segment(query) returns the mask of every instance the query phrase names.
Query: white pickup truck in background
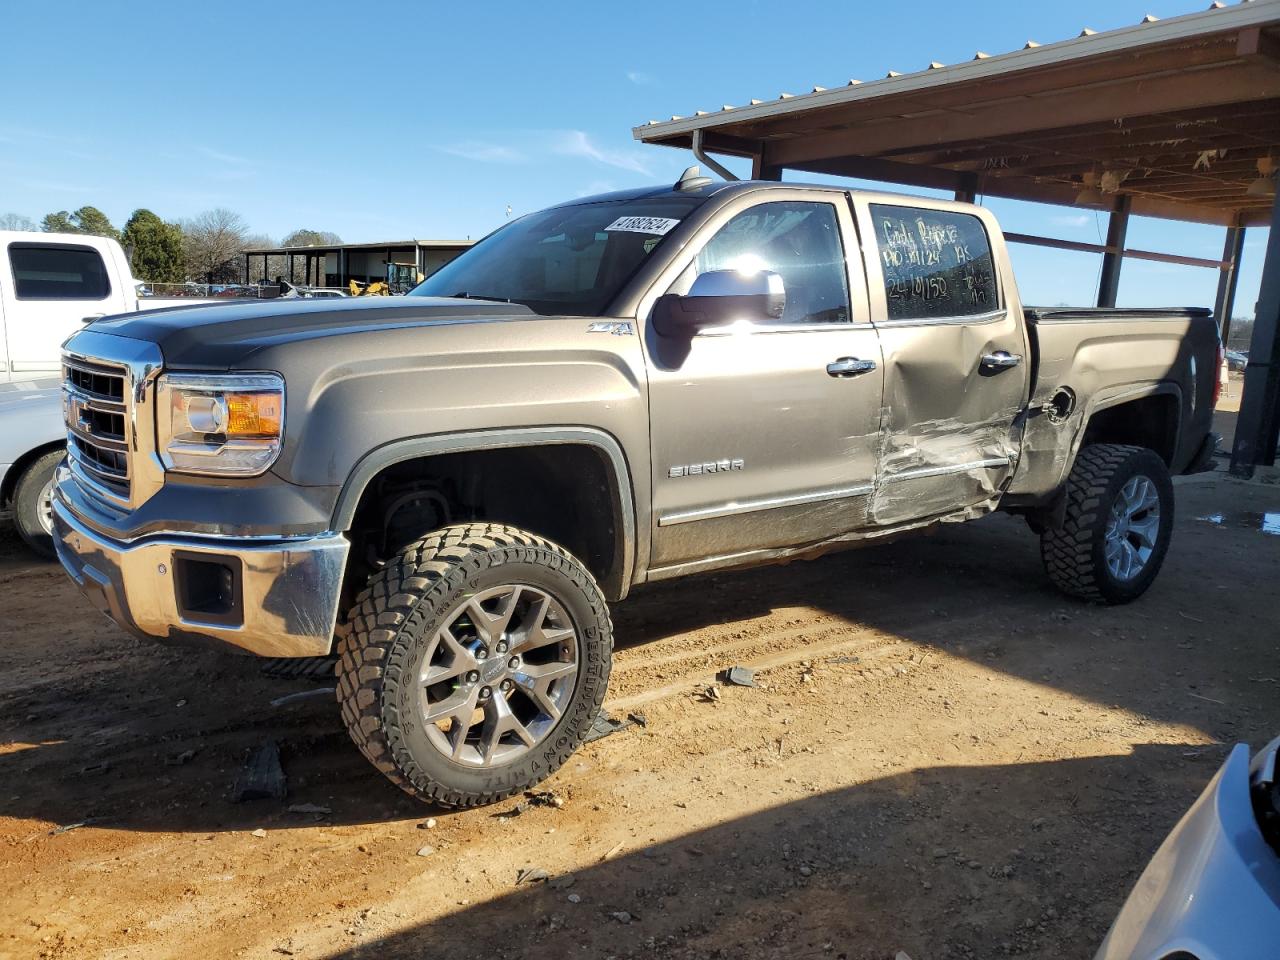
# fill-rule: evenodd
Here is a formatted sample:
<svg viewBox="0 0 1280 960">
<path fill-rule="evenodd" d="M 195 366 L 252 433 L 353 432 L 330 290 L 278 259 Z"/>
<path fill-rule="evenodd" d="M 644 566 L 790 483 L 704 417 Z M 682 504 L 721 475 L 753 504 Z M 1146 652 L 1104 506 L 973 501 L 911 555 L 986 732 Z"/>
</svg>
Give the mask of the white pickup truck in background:
<svg viewBox="0 0 1280 960">
<path fill-rule="evenodd" d="M 140 281 L 134 278 L 123 248 L 113 239 L 77 234 L 0 231 L 0 516 L 10 515 L 20 535 L 37 553 L 53 558 L 48 497 L 54 470 L 64 453 L 65 433 L 61 405 L 61 344 L 86 324 L 102 316 L 217 301 L 200 298 L 139 298 Z"/>
<path fill-rule="evenodd" d="M 60 376 L 60 345 L 87 323 L 102 316 L 201 303 L 225 302 L 200 298 L 139 297 L 138 289 L 143 282 L 134 278 L 127 256 L 118 242 L 108 238 L 78 234 L 0 231 L 0 384 L 24 384 L 42 377 Z"/>
<path fill-rule="evenodd" d="M 135 281 L 121 244 L 106 238 L 74 234 L 4 232 L 0 234 L 0 327 L 4 335 L 0 340 L 1 382 L 20 382 L 60 373 L 60 344 L 90 320 L 106 315 L 139 310 Z"/>
</svg>

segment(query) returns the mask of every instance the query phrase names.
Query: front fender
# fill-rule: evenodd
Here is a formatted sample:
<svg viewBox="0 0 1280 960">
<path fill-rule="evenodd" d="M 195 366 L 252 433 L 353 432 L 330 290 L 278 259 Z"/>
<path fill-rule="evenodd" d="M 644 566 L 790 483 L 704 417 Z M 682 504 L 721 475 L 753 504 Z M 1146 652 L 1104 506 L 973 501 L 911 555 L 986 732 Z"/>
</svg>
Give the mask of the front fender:
<svg viewBox="0 0 1280 960">
<path fill-rule="evenodd" d="M 602 454 L 608 464 L 613 486 L 615 528 L 621 531 L 619 590 L 624 596 L 633 580 L 637 556 L 648 555 L 637 553 L 637 515 L 632 473 L 623 448 L 615 437 L 598 429 L 582 426 L 555 426 L 469 432 L 408 438 L 389 443 L 371 451 L 361 459 L 342 488 L 335 507 L 332 530 L 348 530 L 351 526 L 359 503 L 370 482 L 384 470 L 397 463 L 438 455 L 518 447 L 571 444 L 590 446 Z"/>
</svg>

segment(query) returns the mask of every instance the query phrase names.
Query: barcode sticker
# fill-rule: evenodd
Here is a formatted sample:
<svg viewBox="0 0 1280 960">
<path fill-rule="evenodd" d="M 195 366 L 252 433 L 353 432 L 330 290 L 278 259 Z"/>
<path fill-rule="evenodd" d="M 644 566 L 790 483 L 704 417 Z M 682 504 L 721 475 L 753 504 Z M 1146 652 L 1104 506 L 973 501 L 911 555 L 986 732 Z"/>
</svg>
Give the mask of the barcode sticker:
<svg viewBox="0 0 1280 960">
<path fill-rule="evenodd" d="M 619 218 L 604 229 L 608 232 L 633 232 L 661 236 L 665 235 L 678 225 L 679 219 L 656 217 L 631 216 Z"/>
</svg>

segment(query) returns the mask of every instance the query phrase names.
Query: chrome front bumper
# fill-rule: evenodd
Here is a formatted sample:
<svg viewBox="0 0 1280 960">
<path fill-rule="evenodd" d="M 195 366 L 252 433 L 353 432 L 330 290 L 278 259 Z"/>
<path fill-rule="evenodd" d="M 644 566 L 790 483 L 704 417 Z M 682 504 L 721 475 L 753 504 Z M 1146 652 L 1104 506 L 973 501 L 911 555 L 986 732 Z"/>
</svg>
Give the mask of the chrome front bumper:
<svg viewBox="0 0 1280 960">
<path fill-rule="evenodd" d="M 167 642 L 216 646 L 267 657 L 321 656 L 330 654 L 349 542 L 340 534 L 265 541 L 215 537 L 149 536 L 127 544 L 102 536 L 76 518 L 61 497 L 54 495 L 54 541 L 60 562 L 90 600 L 116 623 L 137 636 Z M 227 573 L 221 584 L 233 601 L 224 604 L 192 603 L 193 596 L 210 592 L 204 588 L 210 570 Z M 194 591 L 187 585 L 200 577 L 202 586 Z M 197 576 L 184 571 L 203 571 Z"/>
</svg>

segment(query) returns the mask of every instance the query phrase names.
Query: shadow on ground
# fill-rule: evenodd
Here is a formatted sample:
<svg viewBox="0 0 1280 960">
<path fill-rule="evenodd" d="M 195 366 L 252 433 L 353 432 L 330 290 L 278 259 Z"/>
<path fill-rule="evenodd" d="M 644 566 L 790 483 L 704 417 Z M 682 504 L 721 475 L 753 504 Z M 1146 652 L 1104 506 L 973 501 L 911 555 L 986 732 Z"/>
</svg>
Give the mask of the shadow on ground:
<svg viewBox="0 0 1280 960">
<path fill-rule="evenodd" d="M 1134 755 L 991 767 L 936 767 L 889 777 L 779 806 L 542 883 L 519 886 L 511 894 L 330 956 L 332 960 L 393 960 L 397 958 L 655 957 L 704 958 L 886 958 L 903 949 L 914 957 L 940 958 L 1017 956 L 1090 957 L 1132 883 L 1172 823 L 1164 812 L 1173 793 L 1187 805 L 1211 774 L 1208 764 L 1189 764 L 1182 746 L 1139 746 Z M 999 821 L 974 813 L 992 804 L 1009 808 Z M 446 903 L 463 891 L 441 889 Z"/>
</svg>

